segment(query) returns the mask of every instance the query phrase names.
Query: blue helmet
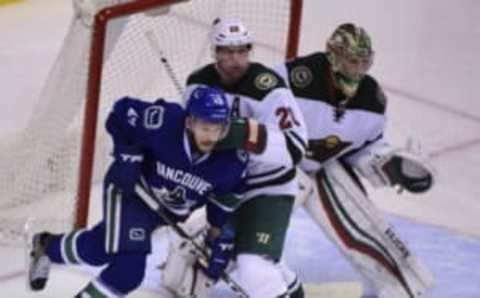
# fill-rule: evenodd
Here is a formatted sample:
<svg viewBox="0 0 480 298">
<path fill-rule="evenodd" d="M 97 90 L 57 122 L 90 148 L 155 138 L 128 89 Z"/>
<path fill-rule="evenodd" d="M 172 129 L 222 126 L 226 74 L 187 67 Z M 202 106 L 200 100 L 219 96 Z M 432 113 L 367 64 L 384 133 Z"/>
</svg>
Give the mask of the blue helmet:
<svg viewBox="0 0 480 298">
<path fill-rule="evenodd" d="M 225 94 L 221 90 L 209 87 L 199 87 L 194 89 L 187 101 L 186 110 L 188 114 L 196 118 L 204 120 L 213 123 L 227 124 L 230 119 L 230 111 Z"/>
</svg>

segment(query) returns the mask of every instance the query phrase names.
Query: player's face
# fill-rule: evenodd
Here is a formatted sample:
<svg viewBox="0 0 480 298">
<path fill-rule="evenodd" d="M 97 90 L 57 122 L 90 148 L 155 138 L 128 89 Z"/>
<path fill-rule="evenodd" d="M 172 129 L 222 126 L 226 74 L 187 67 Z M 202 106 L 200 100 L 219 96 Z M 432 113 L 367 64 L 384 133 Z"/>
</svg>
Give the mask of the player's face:
<svg viewBox="0 0 480 298">
<path fill-rule="evenodd" d="M 363 57 L 355 57 L 346 55 L 341 59 L 342 67 L 342 73 L 347 77 L 355 81 L 359 81 L 366 75 L 370 68 L 372 64 L 372 59 L 373 59 L 372 55 L 367 56 Z"/>
<path fill-rule="evenodd" d="M 247 45 L 241 46 L 217 47 L 215 51 L 216 67 L 223 82 L 227 84 L 232 84 L 236 82 L 242 78 L 248 70 L 249 64 L 249 57 L 251 46 Z"/>
<path fill-rule="evenodd" d="M 203 153 L 207 153 L 213 150 L 214 146 L 224 137 L 227 127 L 225 124 L 220 124 L 208 122 L 200 119 L 196 119 L 189 117 L 187 120 L 187 127 L 192 134 L 195 143 L 198 149 Z"/>
</svg>

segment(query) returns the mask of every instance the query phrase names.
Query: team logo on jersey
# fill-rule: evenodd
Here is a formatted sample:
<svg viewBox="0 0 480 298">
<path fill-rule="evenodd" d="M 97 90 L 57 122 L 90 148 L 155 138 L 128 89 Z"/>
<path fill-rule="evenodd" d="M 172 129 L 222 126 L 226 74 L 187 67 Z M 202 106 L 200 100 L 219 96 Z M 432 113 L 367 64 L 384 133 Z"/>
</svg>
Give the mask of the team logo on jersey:
<svg viewBox="0 0 480 298">
<path fill-rule="evenodd" d="M 133 241 L 144 241 L 146 238 L 146 233 L 144 229 L 142 228 L 131 228 L 129 231 L 129 239 Z"/>
<path fill-rule="evenodd" d="M 313 75 L 310 69 L 304 65 L 300 65 L 293 68 L 290 75 L 290 79 L 293 85 L 299 88 L 304 88 L 310 84 L 311 83 L 313 79 Z"/>
<path fill-rule="evenodd" d="M 351 142 L 341 140 L 337 135 L 331 135 L 321 139 L 310 139 L 308 142 L 308 147 L 307 158 L 313 159 L 317 161 L 322 162 L 327 160 L 335 156 L 343 150 L 348 147 L 353 143 Z"/>
<path fill-rule="evenodd" d="M 269 73 L 262 73 L 255 78 L 255 85 L 258 89 L 263 90 L 267 90 L 277 85 L 278 81 L 278 80 L 273 74 Z"/>
<path fill-rule="evenodd" d="M 163 119 L 164 109 L 162 106 L 158 106 L 154 105 L 147 108 L 144 113 L 144 124 L 145 128 L 150 129 L 156 129 L 160 128 L 163 124 Z"/>
</svg>

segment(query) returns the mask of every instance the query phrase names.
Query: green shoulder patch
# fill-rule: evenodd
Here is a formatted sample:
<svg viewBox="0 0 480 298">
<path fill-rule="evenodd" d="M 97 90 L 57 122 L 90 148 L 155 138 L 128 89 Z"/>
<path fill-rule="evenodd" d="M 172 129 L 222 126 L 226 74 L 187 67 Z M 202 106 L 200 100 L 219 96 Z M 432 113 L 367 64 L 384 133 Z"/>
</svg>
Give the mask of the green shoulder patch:
<svg viewBox="0 0 480 298">
<path fill-rule="evenodd" d="M 278 80 L 274 74 L 268 72 L 264 72 L 257 75 L 254 81 L 255 86 L 260 90 L 268 90 L 273 88 L 277 86 L 278 84 Z"/>
<path fill-rule="evenodd" d="M 313 76 L 312 72 L 309 67 L 308 67 L 304 65 L 298 65 L 293 68 L 290 73 L 290 80 L 295 87 L 300 88 L 304 88 L 308 86 L 313 80 Z"/>
</svg>

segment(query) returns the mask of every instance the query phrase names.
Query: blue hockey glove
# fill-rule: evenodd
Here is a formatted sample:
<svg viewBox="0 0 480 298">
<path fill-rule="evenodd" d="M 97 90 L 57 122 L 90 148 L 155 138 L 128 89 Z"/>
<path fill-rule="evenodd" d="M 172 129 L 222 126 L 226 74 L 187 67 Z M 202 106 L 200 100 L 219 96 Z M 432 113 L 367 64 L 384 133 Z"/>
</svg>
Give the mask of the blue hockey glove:
<svg viewBox="0 0 480 298">
<path fill-rule="evenodd" d="M 124 146 L 116 145 L 114 149 L 113 155 L 115 159 L 111 165 L 107 174 L 108 178 L 113 184 L 124 192 L 129 193 L 133 192 L 135 183 L 136 183 L 140 175 L 141 171 L 141 167 L 143 160 L 143 155 L 139 148 L 134 146 Z"/>
<path fill-rule="evenodd" d="M 208 265 L 204 272 L 208 277 L 216 281 L 220 278 L 227 266 L 230 258 L 232 254 L 234 247 L 234 235 L 233 231 L 229 230 L 223 230 L 221 234 L 213 240 L 212 238 L 207 236 L 206 243 L 211 252 L 210 257 L 208 261 Z"/>
</svg>

